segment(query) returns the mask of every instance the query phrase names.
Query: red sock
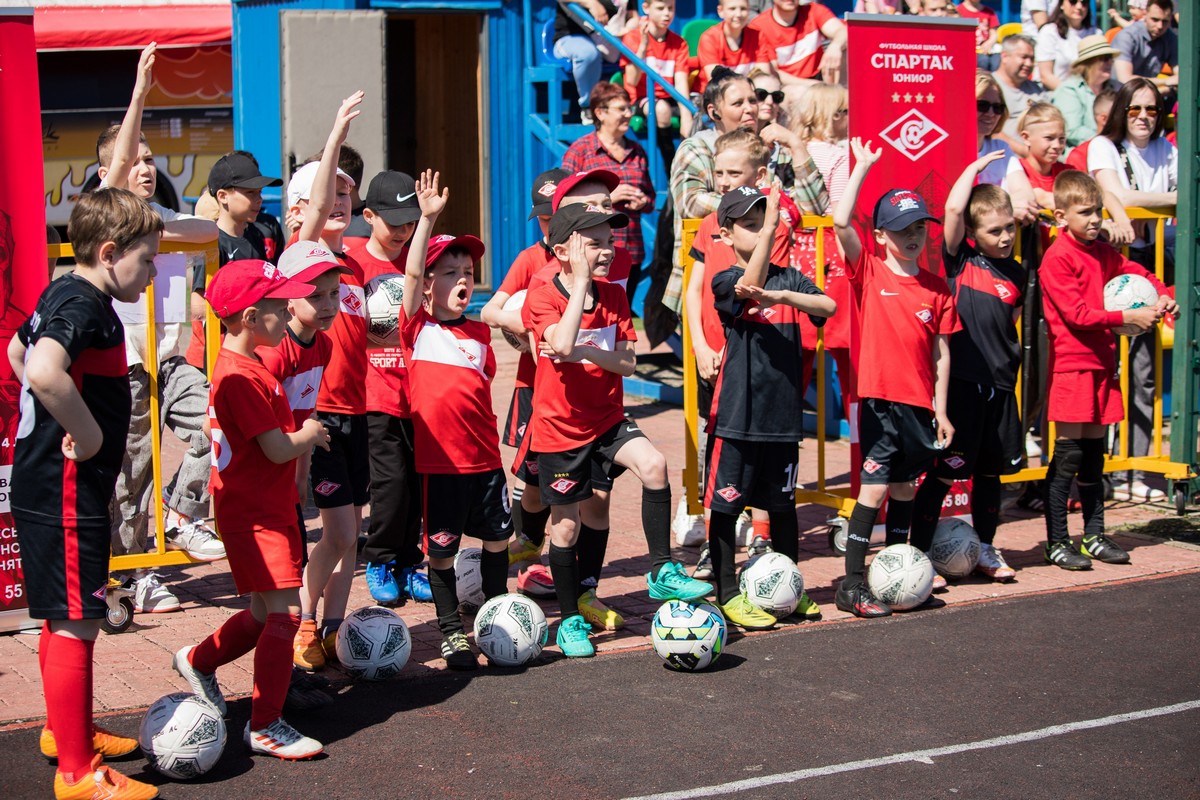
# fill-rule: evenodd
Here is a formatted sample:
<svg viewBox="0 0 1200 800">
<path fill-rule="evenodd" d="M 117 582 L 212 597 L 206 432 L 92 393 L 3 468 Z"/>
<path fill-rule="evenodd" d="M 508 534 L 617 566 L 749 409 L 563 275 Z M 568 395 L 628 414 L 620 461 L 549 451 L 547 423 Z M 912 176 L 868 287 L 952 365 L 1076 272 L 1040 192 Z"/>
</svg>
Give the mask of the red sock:
<svg viewBox="0 0 1200 800">
<path fill-rule="evenodd" d="M 216 631 L 191 651 L 189 661 L 194 668 L 203 673 L 214 673 L 218 667 L 231 662 L 254 649 L 264 626 L 254 618 L 250 610 L 246 609 L 231 617 Z"/>
<path fill-rule="evenodd" d="M 89 769 L 94 756 L 92 729 L 92 691 L 94 642 L 61 635 L 43 633 L 46 647 L 41 648 L 43 690 L 49 723 L 54 731 L 58 752 L 58 771 L 69 775 Z"/>
<path fill-rule="evenodd" d="M 300 624 L 300 616 L 283 613 L 273 613 L 268 615 L 255 649 L 253 680 L 252 709 L 250 724 L 251 730 L 261 730 L 281 716 L 289 685 L 292 668 L 293 643 Z"/>
<path fill-rule="evenodd" d="M 754 536 L 760 536 L 765 540 L 770 541 L 770 524 L 769 520 L 762 520 L 754 519 L 752 522 L 752 530 Z"/>
<path fill-rule="evenodd" d="M 49 621 L 44 621 L 39 638 L 38 654 L 39 666 L 39 675 L 45 675 L 46 656 L 51 646 L 48 640 L 52 635 L 49 626 Z M 49 719 L 49 712 L 47 712 L 47 719 L 44 727 L 48 731 L 52 731 Z"/>
</svg>

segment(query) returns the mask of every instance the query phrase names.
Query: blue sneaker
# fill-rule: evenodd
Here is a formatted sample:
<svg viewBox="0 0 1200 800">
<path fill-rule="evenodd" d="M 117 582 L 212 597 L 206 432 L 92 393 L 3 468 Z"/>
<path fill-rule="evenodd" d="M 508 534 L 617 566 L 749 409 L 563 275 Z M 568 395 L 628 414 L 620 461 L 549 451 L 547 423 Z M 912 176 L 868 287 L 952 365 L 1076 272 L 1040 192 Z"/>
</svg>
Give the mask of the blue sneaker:
<svg viewBox="0 0 1200 800">
<path fill-rule="evenodd" d="M 590 626 L 581 615 L 573 615 L 564 619 L 560 623 L 556 638 L 556 643 L 564 655 L 570 658 L 583 658 L 595 656 L 595 649 L 589 638 Z"/>
<path fill-rule="evenodd" d="M 400 589 L 393 574 L 394 561 L 384 563 L 368 562 L 365 569 L 366 582 L 373 600 L 380 605 L 394 605 L 400 600 Z"/>
<path fill-rule="evenodd" d="M 428 603 L 434 601 L 427 575 L 419 571 L 417 567 L 407 567 L 397 570 L 396 577 L 400 584 L 400 589 L 405 596 L 415 601 Z"/>
<path fill-rule="evenodd" d="M 711 594 L 714 590 L 711 584 L 688 577 L 682 566 L 675 562 L 669 562 L 660 569 L 657 578 L 652 578 L 649 572 L 646 577 L 650 598 L 658 600 L 673 600 L 690 601 Z"/>
</svg>

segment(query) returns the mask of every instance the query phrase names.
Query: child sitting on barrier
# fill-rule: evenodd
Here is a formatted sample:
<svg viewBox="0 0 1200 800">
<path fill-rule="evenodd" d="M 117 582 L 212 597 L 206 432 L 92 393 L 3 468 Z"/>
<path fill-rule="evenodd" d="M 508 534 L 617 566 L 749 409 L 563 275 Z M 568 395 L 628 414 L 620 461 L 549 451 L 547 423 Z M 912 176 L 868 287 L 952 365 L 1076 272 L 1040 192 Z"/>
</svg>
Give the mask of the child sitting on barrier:
<svg viewBox="0 0 1200 800">
<path fill-rule="evenodd" d="M 675 0 L 642 0 L 643 16 L 638 19 L 638 27 L 624 36 L 624 44 L 686 98 L 690 96 L 689 50 L 686 42 L 669 28 L 675 17 Z M 622 57 L 621 62 L 624 69 L 624 85 L 636 108 L 649 120 L 653 120 L 659 130 L 671 128 L 673 114 L 679 114 L 681 132 L 686 136 L 692 128 L 692 115 L 689 109 L 678 104 L 661 85 L 654 84 L 644 75 L 641 69 L 627 58 Z"/>
</svg>

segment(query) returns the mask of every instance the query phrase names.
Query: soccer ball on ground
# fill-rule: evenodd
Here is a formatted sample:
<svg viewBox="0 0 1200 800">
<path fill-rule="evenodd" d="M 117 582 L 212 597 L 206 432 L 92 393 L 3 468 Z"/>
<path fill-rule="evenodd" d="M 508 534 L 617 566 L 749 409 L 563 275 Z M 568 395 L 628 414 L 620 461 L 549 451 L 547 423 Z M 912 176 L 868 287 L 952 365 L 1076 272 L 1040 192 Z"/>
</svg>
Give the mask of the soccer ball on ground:
<svg viewBox="0 0 1200 800">
<path fill-rule="evenodd" d="M 1122 274 L 1112 279 L 1105 285 L 1103 293 L 1104 307 L 1106 311 L 1122 311 L 1154 306 L 1158 303 L 1159 294 L 1151 282 L 1143 276 L 1134 274 Z M 1136 336 L 1141 333 L 1136 327 L 1123 325 L 1114 329 L 1118 335 L 1129 336 Z"/>
<path fill-rule="evenodd" d="M 779 619 L 786 617 L 794 612 L 804 592 L 804 582 L 801 572 L 792 560 L 781 553 L 769 552 L 748 561 L 742 570 L 739 579 L 739 587 L 753 605 Z"/>
<path fill-rule="evenodd" d="M 406 664 L 411 653 L 412 643 L 408 628 L 402 619 L 391 610 L 380 606 L 371 606 L 356 610 L 343 621 L 338 630 L 336 642 L 336 653 L 340 664 L 354 677 L 372 681 L 389 679 L 399 673 Z"/>
<path fill-rule="evenodd" d="M 868 572 L 868 586 L 875 597 L 895 610 L 902 611 L 914 608 L 925 602 L 931 594 L 935 568 L 929 558 L 917 548 L 907 544 L 896 544 L 887 547 L 875 556 Z"/>
<path fill-rule="evenodd" d="M 368 281 L 365 288 L 366 306 L 368 320 L 367 331 L 368 339 L 372 344 L 380 346 L 396 346 L 400 345 L 399 332 L 399 315 L 403 304 L 404 276 L 397 274 L 392 275 L 380 275 Z"/>
<path fill-rule="evenodd" d="M 669 667 L 682 671 L 697 671 L 705 669 L 718 659 L 725 645 L 727 626 L 724 616 L 718 608 L 709 604 L 693 604 L 677 600 L 672 600 L 663 604 L 656 613 L 652 622 L 652 644 L 655 651 Z"/>
<path fill-rule="evenodd" d="M 980 540 L 973 528 L 961 518 L 945 518 L 938 522 L 932 541 L 929 556 L 935 569 L 946 578 L 963 578 L 970 574 L 977 566 L 980 550 Z"/>
<path fill-rule="evenodd" d="M 191 693 L 179 692 L 163 696 L 152 704 L 141 721 L 138 738 L 139 743 L 149 762 L 157 771 L 169 777 L 182 780 L 195 778 L 209 771 L 221 757 L 227 736 L 226 726 L 219 710 L 205 699 Z"/>
<path fill-rule="evenodd" d="M 454 567 L 456 579 L 457 596 L 460 604 L 474 608 L 480 607 L 486 599 L 483 589 L 481 563 L 481 550 L 477 548 L 464 548 L 457 553 L 454 559 Z"/>
<path fill-rule="evenodd" d="M 529 352 L 529 345 L 527 337 L 518 337 L 506 329 L 500 329 L 506 341 L 515 349 L 521 352 Z M 526 290 L 519 290 L 510 296 L 505 302 L 502 308 L 503 311 L 518 311 L 522 309 L 526 296 Z"/>
<path fill-rule="evenodd" d="M 528 664 L 540 654 L 548 639 L 548 624 L 543 612 L 535 602 L 520 594 L 510 593 L 491 598 L 481 606 L 474 620 L 474 633 L 477 646 L 492 663 L 500 666 L 513 667 Z"/>
</svg>

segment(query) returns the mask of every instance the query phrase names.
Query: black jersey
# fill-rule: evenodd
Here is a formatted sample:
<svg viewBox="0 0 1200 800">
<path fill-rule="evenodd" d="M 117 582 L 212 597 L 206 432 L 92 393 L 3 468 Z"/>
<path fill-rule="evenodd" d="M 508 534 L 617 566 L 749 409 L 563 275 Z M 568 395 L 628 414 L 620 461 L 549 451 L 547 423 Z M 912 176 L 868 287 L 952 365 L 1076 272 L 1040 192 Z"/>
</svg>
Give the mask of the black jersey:
<svg viewBox="0 0 1200 800">
<path fill-rule="evenodd" d="M 709 426 L 718 437 L 754 441 L 798 442 L 802 437 L 801 405 L 803 397 L 801 332 L 799 324 L 802 312 L 791 306 L 780 304 L 749 313 L 753 305 L 735 296 L 735 286 L 745 272 L 741 267 L 732 267 L 717 274 L 712 281 L 714 304 L 725 328 L 727 339 L 716 388 Z M 821 290 L 798 270 L 770 265 L 764 285 L 764 290 L 781 290 L 821 296 Z M 823 326 L 826 318 L 808 315 L 813 325 Z"/>
<path fill-rule="evenodd" d="M 32 315 L 16 333 L 29 354 L 44 336 L 59 343 L 70 357 L 69 373 L 104 435 L 101 448 L 92 458 L 81 462 L 67 461 L 60 449 L 65 430 L 30 390 L 27 380 L 22 384 L 19 425 L 14 457 L 11 509 L 14 516 L 47 525 L 108 524 L 108 509 L 124 456 L 131 415 L 131 399 L 126 360 L 124 332 L 110 297 L 73 272 L 54 281 L 42 294 Z"/>
<path fill-rule="evenodd" d="M 277 246 L 273 239 L 269 243 L 265 227 L 256 223 L 246 224 L 242 237 L 232 236 L 223 230 L 218 230 L 219 266 L 223 266 L 230 261 L 249 259 L 264 260 L 274 264 L 279 254 L 276 250 Z M 207 275 L 203 269 L 196 269 L 193 273 L 193 291 L 203 295 Z"/>
<path fill-rule="evenodd" d="M 960 244 L 957 254 L 952 256 L 943 249 L 943 263 L 962 328 L 950 337 L 951 376 L 960 380 L 1010 391 L 1015 388 L 1017 371 L 1021 363 L 1021 350 L 1013 312 L 1022 307 L 1027 277 L 1027 270 L 1012 258 L 992 260 L 964 242 Z"/>
</svg>

